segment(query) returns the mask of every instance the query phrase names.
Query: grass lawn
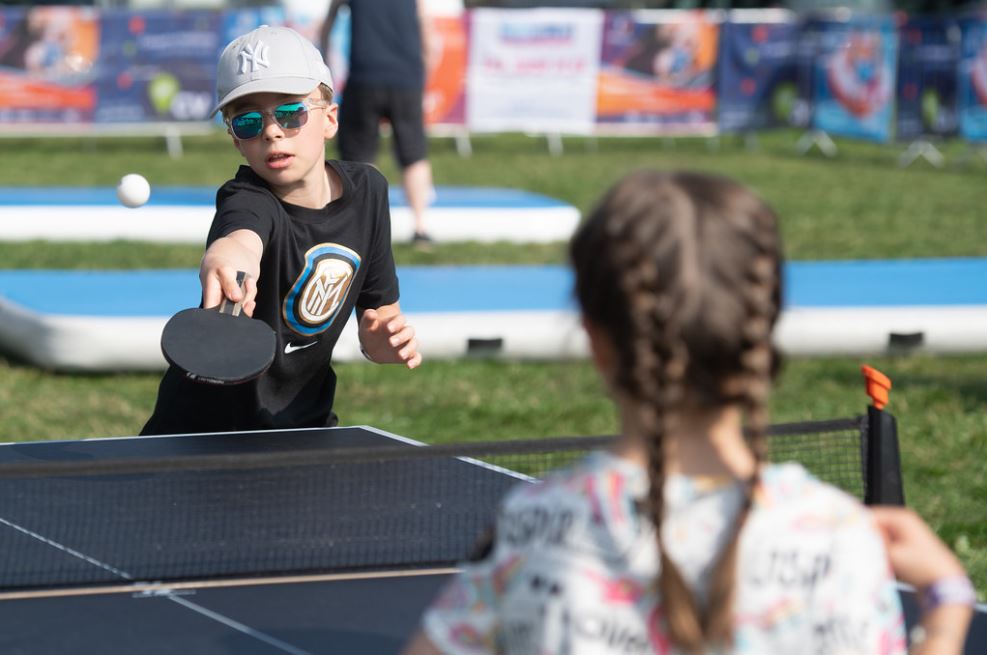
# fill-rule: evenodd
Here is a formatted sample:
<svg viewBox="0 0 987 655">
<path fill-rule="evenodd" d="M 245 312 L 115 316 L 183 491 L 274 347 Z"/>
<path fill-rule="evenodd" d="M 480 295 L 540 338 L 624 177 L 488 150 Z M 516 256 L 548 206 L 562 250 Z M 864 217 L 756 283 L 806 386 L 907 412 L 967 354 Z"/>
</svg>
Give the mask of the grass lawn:
<svg viewBox="0 0 987 655">
<path fill-rule="evenodd" d="M 431 157 L 437 184 L 510 187 L 543 193 L 587 210 L 606 186 L 628 171 L 641 167 L 692 168 L 728 174 L 756 188 L 780 212 L 788 256 L 793 259 L 828 259 L 965 256 L 987 256 L 987 183 L 987 167 L 978 159 L 963 165 L 962 145 L 949 146 L 951 166 L 937 171 L 920 161 L 902 171 L 893 162 L 902 148 L 841 141 L 838 157 L 829 160 L 817 154 L 798 156 L 793 149 L 796 133 L 780 132 L 762 136 L 754 151 L 727 137 L 715 149 L 709 139 L 566 139 L 564 156 L 550 156 L 543 140 L 521 136 L 473 137 L 473 156 L 465 160 L 457 154 L 451 139 L 432 140 Z M 210 137 L 189 137 L 184 140 L 184 157 L 176 161 L 167 157 L 162 140 L 148 138 L 36 139 L 7 140 L 0 166 L 0 186 L 113 186 L 124 173 L 141 172 L 155 185 L 221 185 L 242 161 L 223 134 Z M 380 166 L 392 181 L 400 180 L 384 146 Z"/>
<path fill-rule="evenodd" d="M 920 162 L 903 171 L 893 165 L 900 148 L 842 141 L 836 159 L 794 154 L 794 133 L 762 135 L 758 149 L 748 150 L 735 140 L 675 139 L 565 139 L 565 156 L 550 156 L 543 140 L 519 136 L 474 137 L 472 158 L 459 158 L 450 140 L 433 140 L 431 156 L 438 184 L 514 187 L 547 194 L 587 210 L 602 190 L 626 171 L 643 166 L 693 168 L 727 173 L 757 188 L 780 212 L 789 259 L 822 259 L 987 256 L 987 166 L 972 160 L 964 165 L 962 144 L 947 145 L 950 166 L 937 171 Z M 428 441 L 613 433 L 614 416 L 587 362 L 524 363 L 470 360 L 457 362 L 430 362 L 415 372 L 358 363 L 338 366 L 340 384 L 336 407 L 345 424 L 366 424 Z M 878 357 L 867 360 L 894 379 L 890 410 L 898 417 L 907 499 L 961 556 L 982 595 L 987 591 L 987 359 L 987 355 L 959 357 Z M 112 185 L 126 172 L 141 172 L 155 185 L 219 185 L 232 174 L 239 159 L 224 137 L 185 138 L 185 157 L 171 161 L 159 139 L 27 139 L 7 141 L 0 167 L 0 186 Z M 150 413 L 159 375 L 59 375 L 0 359 L 0 440 L 73 438 L 135 434 Z M 797 359 L 788 362 L 773 404 L 773 421 L 820 419 L 862 413 L 866 402 L 857 359 Z M 199 247 L 128 243 L 126 244 L 0 243 L 0 268 L 194 268 L 202 254 Z M 399 264 L 499 263 L 563 263 L 565 245 L 446 244 L 425 255 L 398 244 L 395 253 Z M 390 179 L 398 179 L 386 155 L 380 163 Z"/>
</svg>

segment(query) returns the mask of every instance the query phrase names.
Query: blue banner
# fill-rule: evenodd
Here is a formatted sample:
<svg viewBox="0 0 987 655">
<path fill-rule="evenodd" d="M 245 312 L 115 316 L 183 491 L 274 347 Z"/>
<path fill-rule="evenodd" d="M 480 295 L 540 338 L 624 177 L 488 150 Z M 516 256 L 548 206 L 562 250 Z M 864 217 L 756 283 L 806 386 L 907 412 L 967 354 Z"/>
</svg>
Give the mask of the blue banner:
<svg viewBox="0 0 987 655">
<path fill-rule="evenodd" d="M 970 19 L 962 24 L 961 56 L 958 85 L 959 128 L 961 134 L 966 140 L 979 142 L 987 141 L 987 19 Z"/>
<path fill-rule="evenodd" d="M 725 132 L 750 130 L 783 125 L 791 125 L 796 111 L 797 91 L 795 53 L 798 37 L 797 25 L 789 22 L 767 23 L 745 23 L 727 22 L 721 27 L 720 50 L 718 69 L 718 121 L 720 129 Z"/>
<path fill-rule="evenodd" d="M 821 54 L 823 37 L 828 29 L 828 24 L 821 20 L 809 17 L 801 22 L 798 29 L 794 57 L 795 79 L 795 96 L 789 118 L 790 125 L 800 128 L 811 128 L 816 91 L 816 61 Z"/>
<path fill-rule="evenodd" d="M 913 18 L 900 28 L 899 35 L 900 40 L 898 65 L 896 134 L 900 140 L 915 139 L 925 135 L 954 136 L 958 128 L 957 104 L 957 74 L 960 52 L 960 28 L 956 21 L 948 18 Z"/>
<path fill-rule="evenodd" d="M 215 71 L 220 34 L 218 13 L 210 11 L 106 11 L 102 13 L 100 48 L 100 73 L 98 79 L 98 102 L 95 118 L 96 122 L 109 123 L 119 122 L 200 121 L 207 119 L 214 102 Z"/>
<path fill-rule="evenodd" d="M 286 21 L 284 8 L 279 7 L 258 7 L 254 8 L 244 8 L 225 11 L 221 15 L 220 35 L 217 51 L 215 55 L 216 62 L 227 44 L 239 37 L 263 25 L 277 26 L 284 25 Z"/>
<path fill-rule="evenodd" d="M 897 34 L 891 17 L 870 18 L 856 18 L 846 22 L 826 22 L 821 33 L 820 54 L 815 61 L 815 104 L 813 122 L 815 128 L 836 135 L 886 142 L 891 140 L 897 53 Z"/>
</svg>

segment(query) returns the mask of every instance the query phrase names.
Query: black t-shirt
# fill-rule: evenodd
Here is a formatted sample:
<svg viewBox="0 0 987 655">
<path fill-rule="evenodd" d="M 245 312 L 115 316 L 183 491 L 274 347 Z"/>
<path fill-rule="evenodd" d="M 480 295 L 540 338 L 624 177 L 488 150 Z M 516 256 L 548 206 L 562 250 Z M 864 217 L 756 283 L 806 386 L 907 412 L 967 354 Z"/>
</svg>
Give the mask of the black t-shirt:
<svg viewBox="0 0 987 655">
<path fill-rule="evenodd" d="M 217 207 L 206 245 L 238 229 L 256 231 L 264 245 L 254 317 L 264 320 L 277 334 L 277 349 L 273 365 L 258 379 L 236 386 L 219 386 L 191 381 L 171 366 L 162 379 L 154 412 L 141 434 L 165 434 L 330 426 L 338 421 L 332 409 L 337 376 L 330 365 L 333 349 L 353 309 L 375 308 L 399 301 L 399 289 L 391 247 L 390 216 L 386 180 L 376 169 L 363 163 L 327 161 L 343 182 L 342 196 L 322 209 L 309 209 L 280 201 L 249 167 L 241 166 L 235 178 L 222 185 L 217 194 Z"/>
<path fill-rule="evenodd" d="M 359 86 L 384 87 L 412 90 L 423 88 L 425 77 L 421 35 L 416 0 L 349 0 L 351 32 L 348 82 Z"/>
</svg>

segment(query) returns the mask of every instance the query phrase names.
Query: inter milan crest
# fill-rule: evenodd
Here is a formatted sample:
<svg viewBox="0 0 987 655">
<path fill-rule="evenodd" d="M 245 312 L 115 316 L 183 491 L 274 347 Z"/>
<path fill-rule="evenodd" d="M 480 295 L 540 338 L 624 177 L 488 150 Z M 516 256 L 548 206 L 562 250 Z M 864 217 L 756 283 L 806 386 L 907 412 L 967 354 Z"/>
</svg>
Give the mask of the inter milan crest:
<svg viewBox="0 0 987 655">
<path fill-rule="evenodd" d="M 298 334 L 309 336 L 323 332 L 330 327 L 344 304 L 361 262 L 359 255 L 350 249 L 337 244 L 320 244 L 307 251 L 305 266 L 286 297 L 283 306 L 284 321 Z"/>
</svg>

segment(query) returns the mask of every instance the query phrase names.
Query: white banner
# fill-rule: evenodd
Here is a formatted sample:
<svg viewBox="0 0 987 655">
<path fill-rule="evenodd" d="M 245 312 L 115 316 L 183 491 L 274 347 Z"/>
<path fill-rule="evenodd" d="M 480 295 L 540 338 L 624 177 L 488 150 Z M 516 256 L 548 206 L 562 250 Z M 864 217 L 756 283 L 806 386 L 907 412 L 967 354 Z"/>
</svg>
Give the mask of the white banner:
<svg viewBox="0 0 987 655">
<path fill-rule="evenodd" d="M 470 43 L 467 95 L 467 125 L 471 131 L 524 131 L 548 133 L 592 133 L 595 121 L 597 82 L 602 32 L 603 12 L 598 10 L 565 9 L 504 10 L 492 9 L 476 9 L 471 12 Z"/>
</svg>

